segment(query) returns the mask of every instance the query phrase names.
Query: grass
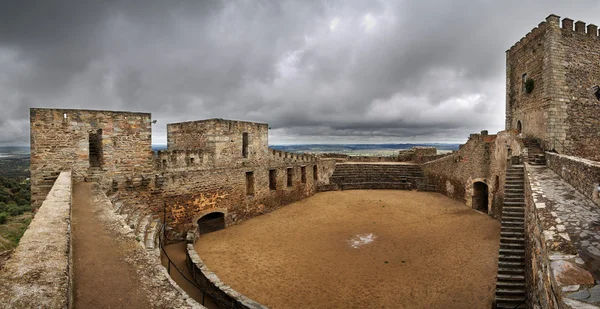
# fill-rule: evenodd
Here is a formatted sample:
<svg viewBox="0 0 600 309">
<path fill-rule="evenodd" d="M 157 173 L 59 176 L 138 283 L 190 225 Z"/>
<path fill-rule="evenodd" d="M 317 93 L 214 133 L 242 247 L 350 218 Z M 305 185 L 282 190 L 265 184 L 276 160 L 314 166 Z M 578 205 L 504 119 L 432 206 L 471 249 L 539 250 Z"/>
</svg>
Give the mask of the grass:
<svg viewBox="0 0 600 309">
<path fill-rule="evenodd" d="M 30 212 L 26 212 L 22 214 L 17 216 L 9 216 L 6 223 L 0 225 L 0 251 L 9 250 L 15 248 L 29 225 L 34 215 Z"/>
</svg>

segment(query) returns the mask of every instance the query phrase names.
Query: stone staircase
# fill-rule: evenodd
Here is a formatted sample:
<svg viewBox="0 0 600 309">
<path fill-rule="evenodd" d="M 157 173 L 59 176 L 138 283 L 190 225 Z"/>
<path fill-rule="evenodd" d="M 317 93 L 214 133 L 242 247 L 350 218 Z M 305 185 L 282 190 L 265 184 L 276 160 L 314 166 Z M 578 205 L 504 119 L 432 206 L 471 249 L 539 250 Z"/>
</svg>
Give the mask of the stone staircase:
<svg viewBox="0 0 600 309">
<path fill-rule="evenodd" d="M 502 211 L 501 232 L 495 299 L 495 308 L 526 308 L 524 301 L 527 295 L 525 281 L 525 244 L 524 240 L 525 224 L 525 203 L 524 180 L 524 169 L 523 165 L 512 165 L 507 168 L 504 202 Z"/>
<path fill-rule="evenodd" d="M 420 189 L 427 191 L 433 190 L 431 186 L 427 182 L 419 165 L 384 164 L 338 164 L 333 174 L 330 179 L 331 187 L 334 189 L 348 190 L 355 189 L 399 189 L 403 190 Z"/>
<path fill-rule="evenodd" d="M 528 163 L 532 165 L 546 165 L 546 160 L 544 151 L 540 145 L 536 140 L 530 139 L 523 139 L 523 142 L 525 146 L 528 150 Z"/>
<path fill-rule="evenodd" d="M 141 209 L 138 204 L 134 204 L 127 199 L 119 199 L 118 193 L 109 196 L 114 207 L 114 211 L 123 217 L 123 221 L 132 229 L 136 238 L 144 248 L 152 254 L 159 255 L 159 236 L 161 225 L 161 221 L 158 216 L 152 213 L 148 210 Z"/>
</svg>

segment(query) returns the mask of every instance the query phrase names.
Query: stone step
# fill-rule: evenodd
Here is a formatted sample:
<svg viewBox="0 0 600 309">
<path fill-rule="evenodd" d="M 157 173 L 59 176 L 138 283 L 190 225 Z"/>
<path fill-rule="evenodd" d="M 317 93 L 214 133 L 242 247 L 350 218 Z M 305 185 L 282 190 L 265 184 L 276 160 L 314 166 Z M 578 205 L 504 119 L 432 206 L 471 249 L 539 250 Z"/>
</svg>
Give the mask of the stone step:
<svg viewBox="0 0 600 309">
<path fill-rule="evenodd" d="M 153 250 L 158 247 L 157 246 L 157 236 L 160 230 L 160 221 L 159 219 L 155 219 L 150 222 L 146 231 L 145 242 L 145 246 L 147 250 Z"/>
<path fill-rule="evenodd" d="M 512 187 L 508 188 L 505 188 L 505 193 L 519 194 L 524 195 L 524 189 L 522 188 L 517 188 Z"/>
<path fill-rule="evenodd" d="M 503 274 L 498 274 L 497 276 L 498 280 L 507 281 L 511 281 L 524 282 L 525 280 L 524 276 L 522 275 Z"/>
<path fill-rule="evenodd" d="M 499 251 L 500 254 L 518 255 L 523 255 L 525 254 L 525 250 L 523 249 L 503 248 L 500 248 Z"/>
<path fill-rule="evenodd" d="M 502 289 L 521 289 L 525 288 L 525 282 L 513 281 L 503 281 L 499 280 L 496 284 L 496 286 L 501 288 Z"/>
<path fill-rule="evenodd" d="M 523 223 L 521 226 L 512 226 L 514 225 L 507 226 L 503 226 L 501 227 L 501 231 L 508 232 L 513 232 L 524 233 Z"/>
<path fill-rule="evenodd" d="M 499 268 L 498 271 L 499 274 L 514 275 L 524 275 L 525 272 L 523 268 Z"/>
<path fill-rule="evenodd" d="M 519 212 L 524 213 L 525 210 L 524 205 L 520 204 L 508 204 L 504 203 L 503 211 L 515 212 Z M 515 206 L 515 205 L 519 205 L 520 206 Z"/>
<path fill-rule="evenodd" d="M 525 296 L 517 296 L 513 297 L 509 296 L 496 296 L 496 303 L 495 308 L 500 309 L 517 309 L 526 308 L 525 300 Z"/>
<path fill-rule="evenodd" d="M 520 237 L 501 237 L 500 240 L 501 243 L 511 243 L 524 244 L 524 238 Z"/>
<path fill-rule="evenodd" d="M 130 215 L 126 218 L 126 222 L 128 226 L 132 227 L 132 229 L 135 229 L 135 225 L 140 216 L 142 212 L 140 209 L 135 209 L 134 211 L 130 213 Z"/>
<path fill-rule="evenodd" d="M 525 204 L 525 200 L 524 197 L 517 197 L 519 198 L 511 197 L 506 197 L 505 195 L 504 202 L 518 203 Z"/>
<path fill-rule="evenodd" d="M 516 268 L 523 268 L 525 267 L 525 263 L 521 261 L 499 261 L 498 263 L 498 267 L 507 268 L 515 267 Z"/>
<path fill-rule="evenodd" d="M 524 242 L 522 243 L 515 243 L 505 242 L 501 242 L 500 244 L 500 248 L 509 249 L 522 249 L 525 247 Z"/>
<path fill-rule="evenodd" d="M 502 212 L 503 216 L 518 217 L 523 216 L 524 214 L 523 212 L 509 211 L 504 211 Z"/>
<path fill-rule="evenodd" d="M 522 216 L 502 216 L 502 221 L 519 222 L 524 222 L 524 217 Z"/>
<path fill-rule="evenodd" d="M 524 232 L 519 232 L 505 231 L 501 231 L 501 237 L 508 237 L 519 238 L 524 237 Z"/>
<path fill-rule="evenodd" d="M 135 232 L 135 234 L 137 238 L 143 244 L 145 244 L 145 239 L 147 227 L 150 222 L 152 218 L 152 214 L 149 214 L 145 215 L 141 215 L 136 225 Z"/>
<path fill-rule="evenodd" d="M 524 257 L 523 255 L 505 254 L 500 254 L 499 257 L 499 261 L 510 262 L 524 262 Z"/>
</svg>

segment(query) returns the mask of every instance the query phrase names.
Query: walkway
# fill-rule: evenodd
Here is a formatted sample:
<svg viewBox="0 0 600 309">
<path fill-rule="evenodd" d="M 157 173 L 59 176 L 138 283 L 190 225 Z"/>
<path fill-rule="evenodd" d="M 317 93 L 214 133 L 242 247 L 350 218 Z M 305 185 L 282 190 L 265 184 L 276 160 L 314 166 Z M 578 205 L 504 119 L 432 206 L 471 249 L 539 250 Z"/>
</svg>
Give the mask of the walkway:
<svg viewBox="0 0 600 309">
<path fill-rule="evenodd" d="M 563 271 L 564 267 L 559 263 L 563 260 L 574 259 L 577 263 L 591 273 L 596 281 L 600 280 L 600 208 L 547 167 L 537 167 L 529 165 L 528 170 L 536 208 L 544 226 L 544 236 L 551 245 L 550 250 L 554 252 L 550 258 L 553 262 L 553 271 L 557 274 Z M 574 304 L 578 301 L 584 301 L 588 303 L 585 308 L 599 308 L 600 300 L 600 286 L 596 286 L 590 289 L 585 289 L 583 284 L 578 292 L 568 294 L 564 301 L 570 304 Z M 579 284 L 563 288 L 563 292 L 572 287 L 574 292 L 580 288 Z M 590 277 L 587 283 L 591 285 L 595 281 Z M 558 277 L 565 277 L 566 274 Z M 595 304 L 595 307 L 588 304 Z"/>
<path fill-rule="evenodd" d="M 131 234 L 128 227 L 121 225 L 119 218 L 112 210 L 112 205 L 105 195 L 100 191 L 95 183 L 76 183 L 74 186 L 72 212 L 72 217 L 74 276 L 73 294 L 74 298 L 74 308 L 187 308 L 191 307 L 177 290 L 172 287 L 160 267 L 158 258 L 149 256 Z"/>
</svg>

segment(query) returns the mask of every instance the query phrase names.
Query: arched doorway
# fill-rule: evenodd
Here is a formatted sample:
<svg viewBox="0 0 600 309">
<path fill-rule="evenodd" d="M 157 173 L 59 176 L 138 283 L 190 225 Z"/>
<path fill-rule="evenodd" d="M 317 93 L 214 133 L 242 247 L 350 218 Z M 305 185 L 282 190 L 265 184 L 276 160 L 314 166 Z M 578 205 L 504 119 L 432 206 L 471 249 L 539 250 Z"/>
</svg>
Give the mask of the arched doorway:
<svg viewBox="0 0 600 309">
<path fill-rule="evenodd" d="M 482 182 L 476 182 L 473 184 L 473 188 L 472 205 L 473 209 L 486 213 L 488 212 L 488 187 L 486 183 Z"/>
<path fill-rule="evenodd" d="M 199 234 L 204 234 L 220 230 L 225 228 L 225 218 L 224 213 L 218 212 L 213 212 L 207 214 L 203 216 L 197 221 Z"/>
<path fill-rule="evenodd" d="M 522 133 L 522 123 L 519 119 L 517 122 L 517 131 L 520 133 Z"/>
</svg>

